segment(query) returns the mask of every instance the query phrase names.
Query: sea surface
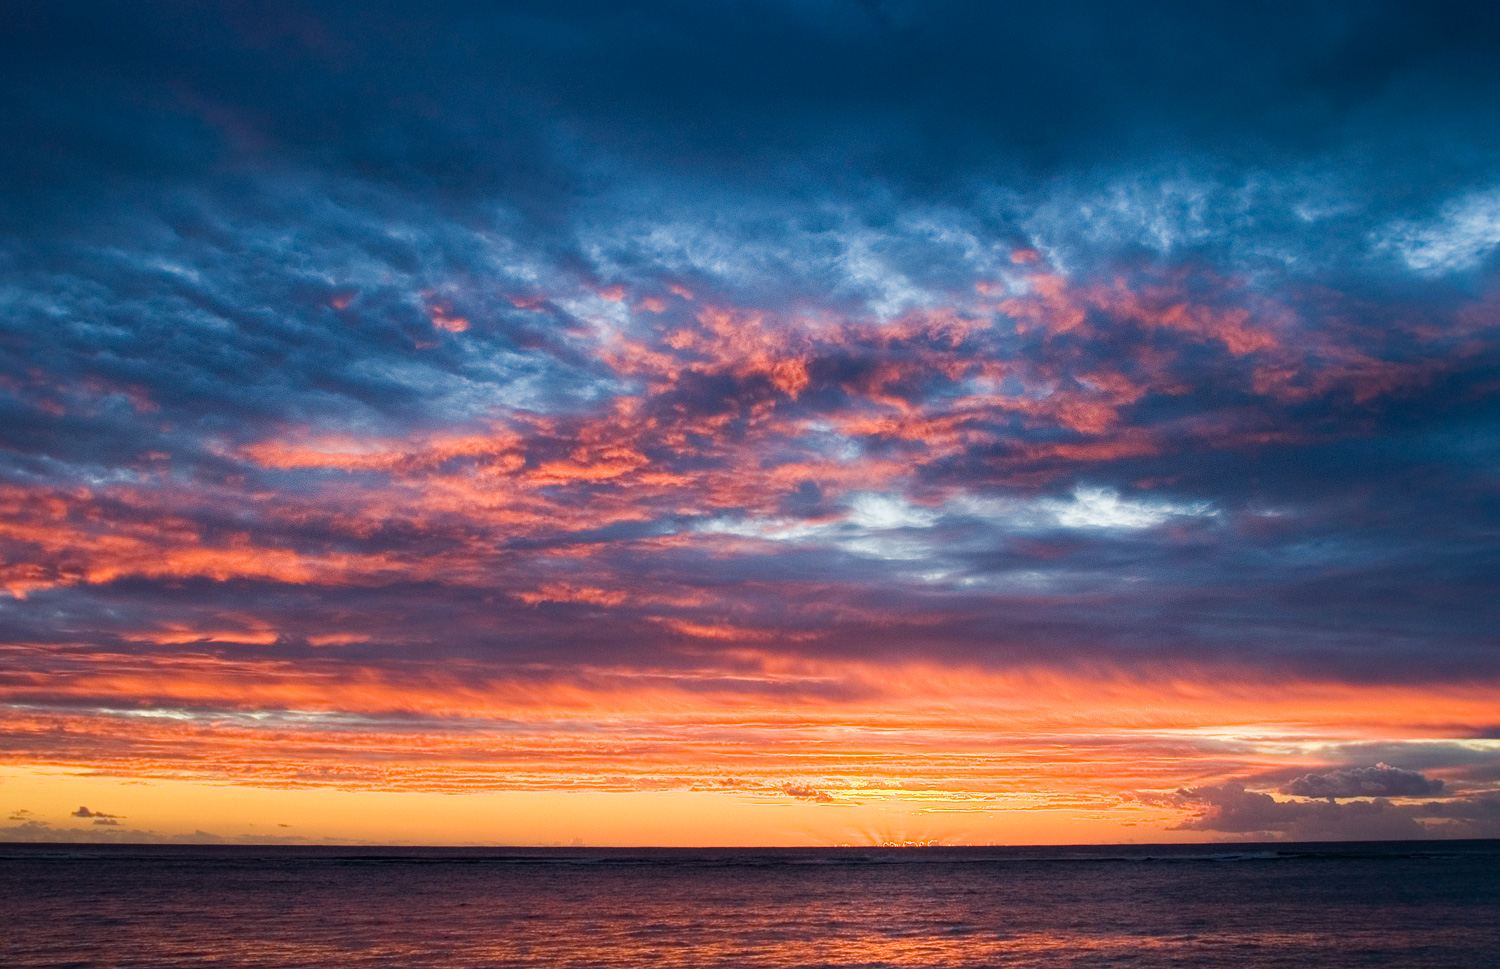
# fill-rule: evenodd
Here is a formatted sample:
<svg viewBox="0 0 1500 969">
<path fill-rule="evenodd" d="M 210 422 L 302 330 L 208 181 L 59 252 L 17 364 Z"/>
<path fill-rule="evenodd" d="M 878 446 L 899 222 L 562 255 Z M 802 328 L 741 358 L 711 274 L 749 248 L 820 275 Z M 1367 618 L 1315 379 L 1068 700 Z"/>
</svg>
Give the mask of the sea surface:
<svg viewBox="0 0 1500 969">
<path fill-rule="evenodd" d="M 908 967 L 1368 967 L 1500 967 L 1500 841 L 1323 845 L 765 850 L 463 849 L 0 845 L 0 967 L 40 967 L 811 967 L 815 966 Z"/>
</svg>

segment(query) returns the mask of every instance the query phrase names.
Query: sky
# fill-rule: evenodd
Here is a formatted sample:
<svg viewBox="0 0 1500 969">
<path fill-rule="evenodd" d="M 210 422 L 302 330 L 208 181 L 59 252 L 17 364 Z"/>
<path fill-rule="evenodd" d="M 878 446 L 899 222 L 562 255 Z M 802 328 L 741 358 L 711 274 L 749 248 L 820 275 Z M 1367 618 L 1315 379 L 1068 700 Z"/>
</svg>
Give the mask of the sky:
<svg viewBox="0 0 1500 969">
<path fill-rule="evenodd" d="M 97 2 L 14 0 L 0 55 L 0 840 L 669 845 L 1125 842 L 1500 837 L 1500 113 L 1500 8 L 1484 3 L 1008 3 L 896 0 Z"/>
</svg>

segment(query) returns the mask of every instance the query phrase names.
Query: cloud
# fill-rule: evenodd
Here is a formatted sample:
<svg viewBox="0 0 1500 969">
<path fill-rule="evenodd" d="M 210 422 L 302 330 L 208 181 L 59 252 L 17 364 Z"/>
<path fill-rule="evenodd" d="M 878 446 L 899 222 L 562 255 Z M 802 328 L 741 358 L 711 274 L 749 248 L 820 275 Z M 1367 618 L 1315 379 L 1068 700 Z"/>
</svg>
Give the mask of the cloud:
<svg viewBox="0 0 1500 969">
<path fill-rule="evenodd" d="M 837 799 L 829 792 L 806 785 L 799 785 L 788 783 L 782 786 L 782 792 L 793 798 L 820 803 L 834 803 Z"/>
<path fill-rule="evenodd" d="M 1461 798 L 1426 803 L 1421 810 L 1432 817 L 1455 819 L 1460 822 L 1469 822 L 1475 831 L 1489 831 L 1500 830 L 1500 794 L 1490 792 Z M 1468 830 L 1468 825 L 1462 825 L 1459 830 Z M 1495 836 L 1492 834 L 1477 834 L 1473 836 Z"/>
<path fill-rule="evenodd" d="M 1420 122 L 1432 140 L 1430 165 L 1459 165 L 1451 145 L 1477 144 L 1492 128 L 1480 111 L 1496 73 L 1483 56 L 1496 31 L 1493 16 L 1472 4 L 1444 4 L 1441 17 L 1423 18 L 1406 7 L 1328 3 L 1289 40 L 1280 29 L 1298 9 L 1282 4 L 1232 10 L 1150 2 L 1126 14 L 1104 4 L 1029 9 L 963 1 L 916 5 L 894 18 L 854 1 L 805 6 L 769 0 L 740 7 L 656 1 L 637 18 L 596 2 L 418 16 L 422 8 L 405 0 L 356 5 L 322 0 L 289 13 L 192 10 L 149 3 L 137 17 L 106 20 L 88 37 L 69 31 L 76 5 L 31 3 L 4 51 L 15 67 L 6 92 L 24 108 L 12 124 L 41 130 L 53 164 L 33 172 L 9 155 L 10 177 L 43 184 L 91 173 L 99 154 L 117 158 L 116 167 L 161 178 L 191 176 L 241 156 L 310 158 L 391 181 L 422 181 L 456 193 L 487 185 L 566 198 L 578 183 L 573 166 L 597 153 L 632 166 L 675 164 L 720 173 L 771 171 L 792 158 L 823 172 L 887 170 L 892 181 L 915 183 L 1006 163 L 1015 175 L 1162 153 L 1161 146 L 1219 156 L 1245 165 L 1366 143 L 1370 149 L 1346 159 L 1356 171 L 1420 153 L 1397 138 L 1399 128 Z M 1021 38 L 998 63 L 985 58 L 995 37 Z M 1400 112 L 1412 101 L 1444 106 L 1414 118 Z M 447 51 L 442 61 L 409 55 L 412 49 Z M 112 128 L 103 120 L 112 110 L 128 122 Z M 468 82 L 463 96 L 451 89 L 455 75 Z"/>
<path fill-rule="evenodd" d="M 1058 524 L 1066 528 L 1104 528 L 1139 529 L 1157 526 L 1175 517 L 1212 517 L 1218 513 L 1206 502 L 1176 504 L 1169 502 L 1122 499 L 1119 493 L 1112 489 L 1079 486 L 1067 502 L 1049 501 L 1043 506 L 1055 516 Z"/>
<path fill-rule="evenodd" d="M 116 823 L 98 827 L 56 827 L 42 821 L 31 819 L 15 825 L 0 826 L 0 842 L 43 843 L 148 843 L 160 841 L 160 837 L 153 831 L 124 828 Z"/>
<path fill-rule="evenodd" d="M 1419 797 L 1440 794 L 1445 784 L 1441 779 L 1429 779 L 1417 771 L 1398 769 L 1382 763 L 1373 767 L 1340 769 L 1324 773 L 1309 773 L 1293 780 L 1281 789 L 1281 793 L 1304 797 L 1329 799 L 1367 797 Z"/>
<path fill-rule="evenodd" d="M 281 844 L 351 844 L 350 839 L 332 838 L 313 839 L 303 836 L 246 834 L 226 836 L 198 829 L 191 833 L 168 835 L 149 829 L 132 829 L 121 826 L 117 820 L 103 818 L 93 821 L 99 827 L 58 827 L 33 818 L 16 825 L 0 826 L 0 843 L 157 844 L 235 844 L 258 845 Z"/>
<path fill-rule="evenodd" d="M 1452 200 L 1444 204 L 1438 216 L 1426 223 L 1399 222 L 1385 228 L 1376 238 L 1376 248 L 1395 252 L 1412 269 L 1425 275 L 1472 269 L 1500 245 L 1500 190 L 1489 190 Z"/>
<path fill-rule="evenodd" d="M 579 736 L 626 729 L 601 712 L 630 706 L 640 733 L 620 743 L 699 751 L 669 729 L 677 714 L 779 750 L 776 732 L 723 714 L 736 703 L 880 722 L 888 709 L 987 710 L 943 684 L 1036 676 L 1035 721 L 1061 706 L 1114 711 L 1116 732 L 1185 682 L 1226 703 L 1217 679 L 1256 685 L 1228 725 L 1195 708 L 1191 728 L 1280 731 L 1291 685 L 1329 684 L 1307 746 L 1393 732 L 1456 745 L 1494 725 L 1476 712 L 1500 677 L 1493 470 L 1500 455 L 1500 277 L 1495 276 L 1500 17 L 1483 5 L 1206 5 L 857 4 L 652 2 L 632 12 L 604 2 L 476 8 L 312 0 L 292 11 L 146 2 L 128 16 L 74 0 L 26 0 L 0 48 L 0 445 L 0 674 L 1 744 L 23 759 L 252 778 L 245 748 L 278 743 L 274 783 L 443 783 L 409 764 L 382 776 L 367 747 L 324 741 L 366 727 L 371 748 L 420 732 L 451 754 L 453 784 L 476 783 L 479 740 L 513 728 L 518 761 L 564 746 L 579 759 L 515 775 L 541 787 L 573 769 L 610 784 Z M 1286 794 L 1328 800 L 1434 795 L 1489 783 L 1491 761 L 1456 768 L 1391 758 L 1392 766 L 1261 778 Z M 1197 804 L 1225 824 L 1401 824 L 1403 807 L 1268 807 L 1253 791 Z M 1412 687 L 1386 723 L 1369 714 L 1390 686 Z M 1191 766 L 1218 754 L 1191 745 L 1177 778 L 1230 775 Z M 760 767 L 753 783 L 773 794 L 792 767 Z M 846 718 L 830 746 L 874 743 Z M 1117 681 L 1150 684 L 1112 707 Z M 233 722 L 235 742 L 194 728 Z"/>
<path fill-rule="evenodd" d="M 1233 782 L 1179 790 L 1164 802 L 1194 811 L 1195 815 L 1177 825 L 1177 830 L 1199 830 L 1253 837 L 1271 837 L 1293 841 L 1350 840 L 1392 840 L 1439 837 L 1494 837 L 1500 833 L 1500 804 L 1492 793 L 1415 804 L 1394 802 L 1382 796 L 1339 803 L 1332 798 L 1308 800 L 1277 800 L 1269 794 L 1247 790 L 1242 784 Z M 1395 786 L 1419 787 L 1406 778 L 1395 782 Z"/>
<path fill-rule="evenodd" d="M 1383 799 L 1342 804 L 1327 802 L 1277 801 L 1268 794 L 1248 791 L 1238 784 L 1223 784 L 1179 791 L 1178 798 L 1184 805 L 1202 805 L 1202 814 L 1177 826 L 1184 830 L 1200 830 L 1259 836 L 1271 834 L 1294 841 L 1343 840 L 1395 840 L 1421 837 L 1428 832 L 1410 813 Z"/>
<path fill-rule="evenodd" d="M 71 814 L 72 817 L 81 818 L 113 819 L 119 816 L 102 812 L 92 811 L 85 806 L 81 806 Z"/>
</svg>

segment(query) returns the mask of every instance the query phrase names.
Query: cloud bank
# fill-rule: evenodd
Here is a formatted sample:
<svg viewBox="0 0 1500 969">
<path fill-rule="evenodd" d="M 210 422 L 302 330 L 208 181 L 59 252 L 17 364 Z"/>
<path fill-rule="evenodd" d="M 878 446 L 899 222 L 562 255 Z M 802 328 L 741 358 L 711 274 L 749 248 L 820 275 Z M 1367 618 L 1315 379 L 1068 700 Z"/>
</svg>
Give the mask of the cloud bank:
<svg viewBox="0 0 1500 969">
<path fill-rule="evenodd" d="M 1500 329 L 1496 14 L 1477 5 L 1370 4 L 1007 8 L 971 3 L 760 3 L 348 5 L 20 4 L 0 55 L 0 363 L 0 748 L 10 760 L 293 784 L 689 786 L 745 775 L 768 799 L 871 785 L 1009 796 L 1023 782 L 985 764 L 1042 742 L 1109 768 L 1093 798 L 1192 789 L 1218 831 L 1422 833 L 1431 816 L 1364 798 L 1487 797 L 1493 767 L 1449 765 L 1443 777 L 1300 752 L 1393 741 L 1474 742 L 1495 736 Z M 1269 736 L 1286 771 L 1258 791 Z M 1147 750 L 1172 769 L 1150 778 L 1125 765 Z M 796 732 L 840 752 L 821 770 Z"/>
</svg>

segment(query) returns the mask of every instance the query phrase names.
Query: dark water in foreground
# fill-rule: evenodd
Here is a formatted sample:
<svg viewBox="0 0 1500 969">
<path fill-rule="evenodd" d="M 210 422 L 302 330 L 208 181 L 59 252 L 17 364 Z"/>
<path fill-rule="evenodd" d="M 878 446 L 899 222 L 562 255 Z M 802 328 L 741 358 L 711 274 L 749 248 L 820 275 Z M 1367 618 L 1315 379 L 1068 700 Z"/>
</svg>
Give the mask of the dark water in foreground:
<svg viewBox="0 0 1500 969">
<path fill-rule="evenodd" d="M 0 845 L 0 964 L 10 969 L 49 966 L 419 967 L 1160 966 L 1221 967 L 1500 967 L 1500 841 L 1397 844 L 1214 847 L 846 849 L 813 850 L 357 849 Z"/>
</svg>

